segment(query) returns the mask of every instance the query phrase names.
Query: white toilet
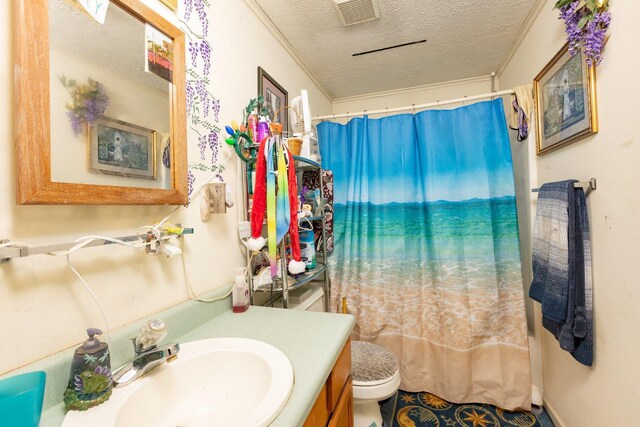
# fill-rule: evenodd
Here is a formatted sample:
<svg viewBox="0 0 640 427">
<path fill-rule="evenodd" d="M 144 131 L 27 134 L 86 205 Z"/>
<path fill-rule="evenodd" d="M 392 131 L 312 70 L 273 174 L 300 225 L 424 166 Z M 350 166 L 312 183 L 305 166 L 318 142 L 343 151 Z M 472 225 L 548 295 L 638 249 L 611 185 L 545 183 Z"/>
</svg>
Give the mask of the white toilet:
<svg viewBox="0 0 640 427">
<path fill-rule="evenodd" d="M 351 373 L 353 380 L 354 414 L 354 427 L 382 427 L 382 418 L 378 402 L 394 395 L 397 391 L 400 384 L 400 375 L 397 358 L 392 352 L 383 347 L 368 342 L 358 341 L 352 341 L 352 364 Z"/>
</svg>

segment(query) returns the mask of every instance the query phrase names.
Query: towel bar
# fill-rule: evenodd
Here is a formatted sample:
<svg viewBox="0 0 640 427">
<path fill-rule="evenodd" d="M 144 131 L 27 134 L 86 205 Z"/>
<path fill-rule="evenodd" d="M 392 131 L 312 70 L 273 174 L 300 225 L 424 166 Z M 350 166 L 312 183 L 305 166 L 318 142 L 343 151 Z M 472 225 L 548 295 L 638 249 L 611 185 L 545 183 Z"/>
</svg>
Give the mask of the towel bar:
<svg viewBox="0 0 640 427">
<path fill-rule="evenodd" d="M 587 190 L 596 190 L 597 186 L 596 185 L 596 178 L 592 178 L 587 182 L 578 182 L 574 183 L 574 188 L 582 188 L 586 191 Z M 538 192 L 540 188 L 534 188 L 530 190 L 533 192 Z"/>
</svg>

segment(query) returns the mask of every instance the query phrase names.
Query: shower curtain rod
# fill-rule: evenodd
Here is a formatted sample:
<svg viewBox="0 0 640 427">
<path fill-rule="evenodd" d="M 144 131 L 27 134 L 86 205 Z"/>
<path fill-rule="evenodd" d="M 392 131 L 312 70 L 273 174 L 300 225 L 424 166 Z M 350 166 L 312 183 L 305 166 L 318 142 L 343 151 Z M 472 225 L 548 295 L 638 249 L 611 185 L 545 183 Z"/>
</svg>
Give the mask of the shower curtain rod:
<svg viewBox="0 0 640 427">
<path fill-rule="evenodd" d="M 513 94 L 515 90 L 509 89 L 510 90 L 496 91 L 484 94 L 465 97 L 443 101 L 438 101 L 425 104 L 407 106 L 403 107 L 388 108 L 376 110 L 365 110 L 361 112 L 351 113 L 350 112 L 338 114 L 319 116 L 312 118 L 312 121 L 318 121 L 342 118 L 355 117 L 387 113 L 391 113 L 429 108 L 459 103 L 464 103 L 489 98 L 493 98 Z"/>
</svg>

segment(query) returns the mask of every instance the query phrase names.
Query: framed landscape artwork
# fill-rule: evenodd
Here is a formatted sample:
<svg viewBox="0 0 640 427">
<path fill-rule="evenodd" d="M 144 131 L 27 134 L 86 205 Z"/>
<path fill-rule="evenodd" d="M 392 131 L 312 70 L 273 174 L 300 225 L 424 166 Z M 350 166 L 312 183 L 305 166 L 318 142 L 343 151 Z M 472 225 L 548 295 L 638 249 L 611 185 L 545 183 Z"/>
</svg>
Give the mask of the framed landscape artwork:
<svg viewBox="0 0 640 427">
<path fill-rule="evenodd" d="M 569 54 L 566 44 L 535 78 L 533 82 L 537 117 L 537 154 L 542 155 L 597 132 L 598 128 L 595 83 L 595 67 L 588 67 L 581 52 L 573 56 Z"/>
</svg>

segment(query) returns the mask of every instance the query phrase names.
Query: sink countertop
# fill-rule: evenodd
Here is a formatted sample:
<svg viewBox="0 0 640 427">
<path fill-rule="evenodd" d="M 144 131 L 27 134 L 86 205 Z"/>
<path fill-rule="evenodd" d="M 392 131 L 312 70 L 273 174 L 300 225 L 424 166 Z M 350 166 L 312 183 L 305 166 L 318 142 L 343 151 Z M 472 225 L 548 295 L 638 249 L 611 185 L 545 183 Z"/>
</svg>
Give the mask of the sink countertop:
<svg viewBox="0 0 640 427">
<path fill-rule="evenodd" d="M 112 368 L 118 367 L 130 357 L 130 338 L 148 318 L 157 317 L 166 320 L 170 331 L 169 336 L 163 341 L 184 343 L 203 339 L 221 337 L 238 337 L 255 339 L 269 343 L 284 352 L 291 362 L 294 372 L 294 386 L 288 402 L 270 426 L 275 427 L 302 426 L 351 332 L 355 322 L 353 316 L 252 306 L 245 313 L 235 314 L 231 311 L 229 298 L 214 304 L 205 304 L 189 301 L 131 324 L 112 334 Z M 65 414 L 62 401 L 62 392 L 66 385 L 71 358 L 74 349 L 71 348 L 7 374 L 9 376 L 17 373 L 42 369 L 47 372 L 47 389 L 40 427 L 60 427 Z M 170 368 L 170 365 L 159 368 Z"/>
<path fill-rule="evenodd" d="M 270 426 L 275 427 L 289 427 L 302 425 L 310 411 L 350 334 L 354 324 L 353 316 L 251 306 L 247 312 L 238 314 L 228 311 L 184 336 L 184 342 L 214 337 L 239 337 L 255 339 L 266 342 L 278 348 L 286 354 L 292 364 L 294 372 L 294 388 L 287 404 Z"/>
</svg>

